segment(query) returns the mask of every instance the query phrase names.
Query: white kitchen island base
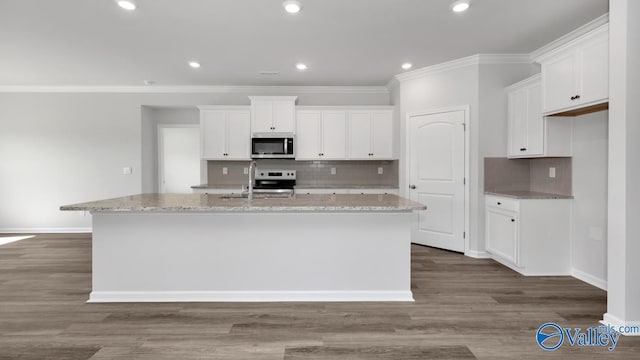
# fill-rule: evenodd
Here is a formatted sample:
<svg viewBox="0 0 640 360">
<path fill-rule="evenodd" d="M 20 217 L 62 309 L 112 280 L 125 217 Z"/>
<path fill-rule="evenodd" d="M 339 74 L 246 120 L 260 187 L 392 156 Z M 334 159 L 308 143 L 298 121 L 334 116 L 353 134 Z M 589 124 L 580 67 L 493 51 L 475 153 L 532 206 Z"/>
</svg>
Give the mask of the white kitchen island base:
<svg viewBox="0 0 640 360">
<path fill-rule="evenodd" d="M 225 302 L 286 301 L 413 301 L 410 278 L 410 225 L 414 215 L 412 211 L 385 212 L 121 212 L 95 211 L 93 215 L 93 286 L 89 302 L 193 302 L 216 301 Z"/>
</svg>

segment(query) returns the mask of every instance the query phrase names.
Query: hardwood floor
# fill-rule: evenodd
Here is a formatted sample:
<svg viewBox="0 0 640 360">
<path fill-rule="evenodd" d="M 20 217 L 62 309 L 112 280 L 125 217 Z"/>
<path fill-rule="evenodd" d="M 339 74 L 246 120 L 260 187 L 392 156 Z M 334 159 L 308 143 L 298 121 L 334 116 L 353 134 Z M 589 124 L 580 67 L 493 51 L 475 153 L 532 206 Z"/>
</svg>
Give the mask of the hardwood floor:
<svg viewBox="0 0 640 360">
<path fill-rule="evenodd" d="M 161 303 L 85 304 L 91 285 L 91 243 L 88 235 L 39 235 L 34 238 L 0 246 L 0 359 L 275 359 L 298 360 L 321 359 L 535 359 L 546 358 L 569 359 L 640 359 L 640 337 L 621 337 L 615 350 L 610 352 L 604 348 L 575 348 L 565 345 L 553 352 L 542 351 L 535 342 L 535 331 L 542 323 L 553 321 L 565 327 L 596 327 L 606 309 L 606 293 L 570 277 L 524 277 L 490 260 L 471 259 L 458 254 L 414 245 L 412 249 L 412 282 L 416 303 Z"/>
</svg>

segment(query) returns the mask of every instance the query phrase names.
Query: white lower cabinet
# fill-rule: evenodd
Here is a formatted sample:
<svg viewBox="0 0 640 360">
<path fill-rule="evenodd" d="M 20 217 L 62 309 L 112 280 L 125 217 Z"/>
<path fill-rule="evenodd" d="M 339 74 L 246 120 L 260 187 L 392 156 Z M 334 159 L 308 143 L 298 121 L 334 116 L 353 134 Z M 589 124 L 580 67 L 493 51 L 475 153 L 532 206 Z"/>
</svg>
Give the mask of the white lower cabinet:
<svg viewBox="0 0 640 360">
<path fill-rule="evenodd" d="M 517 199 L 488 195 L 485 198 L 485 230 L 486 250 L 492 255 L 493 259 L 525 275 L 538 276 L 570 275 L 570 215 L 571 199 Z"/>
</svg>

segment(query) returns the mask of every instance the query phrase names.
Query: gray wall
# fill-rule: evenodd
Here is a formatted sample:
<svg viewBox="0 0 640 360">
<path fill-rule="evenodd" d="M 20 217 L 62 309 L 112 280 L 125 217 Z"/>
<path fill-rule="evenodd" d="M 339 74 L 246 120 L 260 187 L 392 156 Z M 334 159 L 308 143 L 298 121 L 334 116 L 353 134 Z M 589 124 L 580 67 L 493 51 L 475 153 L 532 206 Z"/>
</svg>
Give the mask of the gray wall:
<svg viewBox="0 0 640 360">
<path fill-rule="evenodd" d="M 76 212 L 59 212 L 60 205 L 140 193 L 143 187 L 142 157 L 151 158 L 148 150 L 149 137 L 143 143 L 142 115 L 149 116 L 154 111 L 142 107 L 194 107 L 198 105 L 249 105 L 248 95 L 260 94 L 259 93 L 177 93 L 173 94 L 153 93 L 0 93 L 0 232 L 23 231 L 64 231 L 89 230 L 91 223 L 90 217 Z M 331 93 L 275 94 L 271 95 L 299 95 L 299 105 L 390 105 L 389 93 Z M 124 166 L 133 167 L 133 175 L 121 175 Z M 145 175 L 145 189 L 150 186 L 149 177 Z"/>
</svg>

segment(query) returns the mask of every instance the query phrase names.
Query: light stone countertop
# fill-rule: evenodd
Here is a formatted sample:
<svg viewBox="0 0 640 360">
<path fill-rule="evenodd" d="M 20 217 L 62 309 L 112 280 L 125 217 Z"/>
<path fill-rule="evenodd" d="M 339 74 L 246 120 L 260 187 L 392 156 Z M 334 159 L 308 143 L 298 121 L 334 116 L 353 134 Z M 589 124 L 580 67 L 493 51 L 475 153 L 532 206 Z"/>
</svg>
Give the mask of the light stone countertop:
<svg viewBox="0 0 640 360">
<path fill-rule="evenodd" d="M 296 185 L 294 189 L 390 189 L 395 190 L 399 189 L 398 186 L 380 185 Z"/>
<path fill-rule="evenodd" d="M 484 194 L 488 195 L 499 196 L 517 199 L 573 199 L 574 197 L 570 195 L 554 194 L 538 192 L 526 191 L 485 191 Z"/>
<path fill-rule="evenodd" d="M 360 194 L 330 195 L 295 195 L 290 198 L 256 198 L 250 201 L 245 198 L 227 198 L 223 195 L 201 194 L 140 194 L 136 195 L 77 204 L 61 206 L 60 211 L 123 212 L 407 212 L 427 209 L 425 205 L 394 195 L 364 195 Z"/>
<path fill-rule="evenodd" d="M 193 189 L 211 189 L 230 190 L 242 190 L 243 185 L 219 185 L 199 184 L 201 185 L 195 185 L 190 187 Z"/>
</svg>

